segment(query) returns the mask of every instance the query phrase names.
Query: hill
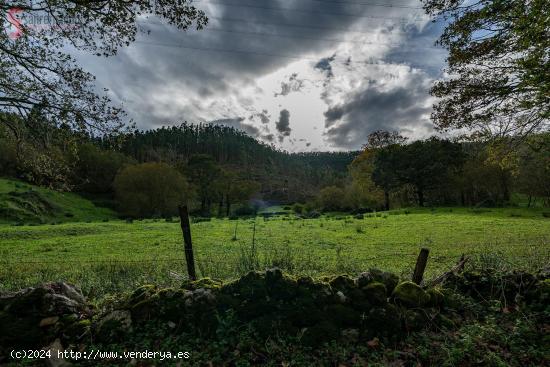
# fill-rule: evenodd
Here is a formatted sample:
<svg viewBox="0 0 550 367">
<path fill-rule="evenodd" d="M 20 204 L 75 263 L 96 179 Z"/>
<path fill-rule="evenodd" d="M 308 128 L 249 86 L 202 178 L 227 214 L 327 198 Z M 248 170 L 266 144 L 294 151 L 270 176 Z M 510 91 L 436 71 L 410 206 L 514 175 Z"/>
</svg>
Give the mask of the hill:
<svg viewBox="0 0 550 367">
<path fill-rule="evenodd" d="M 90 221 L 97 221 L 116 217 L 115 213 L 110 209 L 98 207 L 88 200 L 74 193 L 59 192 L 52 190 L 28 184 L 17 180 L 0 178 L 0 223 L 11 223 L 15 224 L 32 223 L 32 224 L 41 223 L 77 222 Z"/>
</svg>

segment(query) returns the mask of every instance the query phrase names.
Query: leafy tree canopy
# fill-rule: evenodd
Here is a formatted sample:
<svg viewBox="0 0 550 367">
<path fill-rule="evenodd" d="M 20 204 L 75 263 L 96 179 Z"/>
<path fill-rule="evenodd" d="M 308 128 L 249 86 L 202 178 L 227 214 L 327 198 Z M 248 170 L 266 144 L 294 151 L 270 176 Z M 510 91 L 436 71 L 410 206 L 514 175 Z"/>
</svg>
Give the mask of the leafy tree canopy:
<svg viewBox="0 0 550 367">
<path fill-rule="evenodd" d="M 3 30 L 0 34 L 0 108 L 4 111 L 26 115 L 37 106 L 59 124 L 67 124 L 72 128 L 103 133 L 119 129 L 124 125 L 122 108 L 112 106 L 108 97 L 96 94 L 93 83 L 94 77 L 82 69 L 66 51 L 71 48 L 101 56 L 115 55 L 119 48 L 133 42 L 140 31 L 138 19 L 149 16 L 160 17 L 180 29 L 184 30 L 194 25 L 199 29 L 207 23 L 206 15 L 194 7 L 189 0 L 170 1 L 162 0 L 1 0 L 0 9 L 6 15 L 0 18 Z M 2 118 L 1 123 L 13 128 L 10 119 Z"/>
<path fill-rule="evenodd" d="M 474 137 L 512 136 L 521 137 L 537 131 L 548 129 L 550 113 L 550 7 L 547 0 L 480 0 L 471 2 L 459 0 L 423 0 L 425 10 L 431 15 L 443 18 L 448 24 L 438 42 L 449 50 L 447 78 L 436 82 L 432 90 L 433 95 L 439 98 L 432 116 L 436 126 L 441 130 L 464 129 L 472 131 Z"/>
</svg>

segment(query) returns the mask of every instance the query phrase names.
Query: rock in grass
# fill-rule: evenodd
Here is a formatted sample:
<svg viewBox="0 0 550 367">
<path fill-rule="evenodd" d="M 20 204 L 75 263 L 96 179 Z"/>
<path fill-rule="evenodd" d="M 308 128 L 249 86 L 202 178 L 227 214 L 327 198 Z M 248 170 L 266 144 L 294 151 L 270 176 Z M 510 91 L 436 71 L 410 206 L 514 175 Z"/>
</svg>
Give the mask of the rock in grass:
<svg viewBox="0 0 550 367">
<path fill-rule="evenodd" d="M 430 295 L 423 290 L 420 286 L 410 281 L 406 281 L 397 285 L 392 295 L 393 299 L 398 303 L 407 307 L 415 308 L 424 306 L 430 302 Z"/>
</svg>

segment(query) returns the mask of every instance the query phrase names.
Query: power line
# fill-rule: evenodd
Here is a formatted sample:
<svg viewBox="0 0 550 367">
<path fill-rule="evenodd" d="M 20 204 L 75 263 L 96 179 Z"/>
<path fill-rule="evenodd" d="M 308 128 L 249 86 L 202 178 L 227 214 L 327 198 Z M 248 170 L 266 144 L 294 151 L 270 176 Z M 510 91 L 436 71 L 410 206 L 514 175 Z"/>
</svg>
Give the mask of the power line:
<svg viewBox="0 0 550 367">
<path fill-rule="evenodd" d="M 240 7 L 258 9 L 281 12 L 290 12 L 311 14 L 331 16 L 336 16 L 356 18 L 378 19 L 389 20 L 399 20 L 403 22 L 420 22 L 424 21 L 429 20 L 429 18 L 413 20 L 408 18 L 398 17 L 370 16 L 372 15 L 361 15 L 345 13 L 330 12 L 324 12 L 312 10 L 304 9 L 285 8 L 283 7 L 272 7 L 259 5 L 245 4 L 230 3 L 211 0 L 197 0 L 194 2 L 200 2 L 208 4 L 222 5 L 227 6 Z"/>
<path fill-rule="evenodd" d="M 376 42 L 369 41 L 347 40 L 340 38 L 326 38 L 312 37 L 300 35 L 280 34 L 261 32 L 254 32 L 217 28 L 207 27 L 199 32 L 210 31 L 224 33 L 244 34 L 247 35 L 262 36 L 295 39 L 297 38 L 302 39 L 323 41 L 345 43 L 368 45 L 380 45 L 396 47 L 405 47 L 408 46 L 400 43 Z M 444 50 L 444 48 L 432 46 L 411 46 L 414 48 L 421 49 Z M 138 23 L 144 24 L 161 25 L 166 25 L 163 23 L 152 22 L 144 21 L 139 21 Z"/>
<path fill-rule="evenodd" d="M 399 4 L 391 4 L 371 3 L 351 1 L 342 1 L 320 0 L 305 0 L 308 1 L 325 3 L 336 4 L 352 5 L 369 6 L 380 7 L 393 8 L 412 9 L 423 10 L 423 8 L 422 7 L 418 7 Z"/>
<path fill-rule="evenodd" d="M 315 58 L 311 58 L 300 56 L 278 54 L 276 53 L 265 52 L 246 50 L 240 50 L 217 48 L 193 46 L 189 46 L 177 44 L 173 44 L 150 42 L 137 40 L 133 43 L 147 44 L 155 46 L 179 48 L 210 52 L 230 53 L 243 54 L 249 54 L 258 56 L 271 57 L 284 58 L 302 60 L 307 60 L 315 62 L 318 62 L 322 59 Z M 399 66 L 403 66 L 407 62 L 403 61 L 403 64 L 389 63 L 378 63 L 363 61 L 347 60 L 343 61 L 339 61 L 339 63 L 346 64 L 359 64 L 377 66 L 386 66 L 390 65 Z M 424 66 L 433 66 L 427 64 Z"/>
<path fill-rule="evenodd" d="M 235 18 L 221 17 L 209 16 L 209 19 L 215 19 L 220 21 L 235 22 L 239 23 L 256 24 L 266 26 L 278 26 L 298 28 L 303 28 L 317 30 L 341 31 L 343 32 L 361 34 L 371 34 L 370 32 L 362 31 L 354 31 L 347 28 L 335 27 L 327 27 L 308 25 L 303 25 L 288 23 L 273 22 L 255 21 L 241 19 Z M 407 32 L 396 32 L 394 33 L 403 34 L 407 34 Z"/>
</svg>

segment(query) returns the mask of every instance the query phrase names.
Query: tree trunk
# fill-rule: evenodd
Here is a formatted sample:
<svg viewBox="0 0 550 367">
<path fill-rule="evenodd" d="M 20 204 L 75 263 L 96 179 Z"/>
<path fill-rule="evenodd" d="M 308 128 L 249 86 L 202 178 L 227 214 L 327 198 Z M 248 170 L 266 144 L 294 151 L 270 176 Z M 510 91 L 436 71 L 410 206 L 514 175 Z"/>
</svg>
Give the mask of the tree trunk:
<svg viewBox="0 0 550 367">
<path fill-rule="evenodd" d="M 226 216 L 229 217 L 230 215 L 231 203 L 229 197 L 230 196 L 226 196 Z"/>
<path fill-rule="evenodd" d="M 503 199 L 504 203 L 506 203 L 510 201 L 509 181 L 507 176 L 505 172 L 504 171 L 501 175 L 501 183 L 503 191 Z"/>
<path fill-rule="evenodd" d="M 201 198 L 201 213 L 204 213 L 205 212 L 206 204 L 206 200 L 203 196 L 203 198 Z"/>
<path fill-rule="evenodd" d="M 531 206 L 532 197 L 533 196 L 529 195 L 528 200 L 528 208 L 532 207 Z"/>
<path fill-rule="evenodd" d="M 390 210 L 390 205 L 389 192 L 385 190 L 384 193 L 385 206 L 385 210 L 388 211 Z"/>
<path fill-rule="evenodd" d="M 223 215 L 223 197 L 222 195 L 219 202 L 218 211 L 218 217 L 222 217 Z"/>
<path fill-rule="evenodd" d="M 422 190 L 418 189 L 417 192 L 418 200 L 420 208 L 424 206 L 424 194 Z"/>
</svg>

